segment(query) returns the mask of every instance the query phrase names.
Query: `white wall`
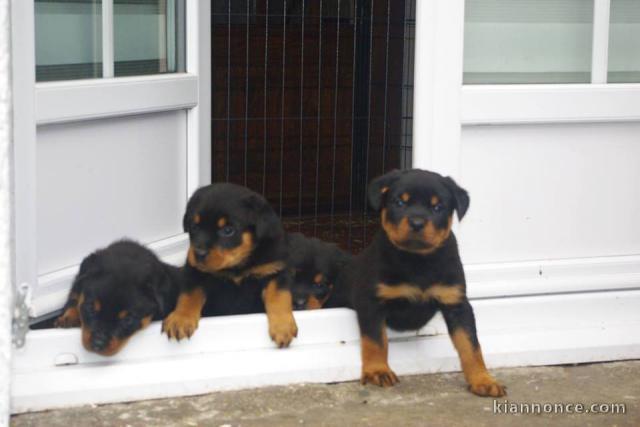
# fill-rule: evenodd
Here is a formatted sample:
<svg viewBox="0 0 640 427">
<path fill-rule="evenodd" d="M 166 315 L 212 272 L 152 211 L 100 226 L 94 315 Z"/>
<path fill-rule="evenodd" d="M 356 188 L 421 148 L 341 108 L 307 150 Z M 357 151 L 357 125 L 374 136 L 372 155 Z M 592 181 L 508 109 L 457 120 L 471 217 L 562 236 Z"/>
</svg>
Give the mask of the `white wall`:
<svg viewBox="0 0 640 427">
<path fill-rule="evenodd" d="M 9 0 L 0 0 L 0 425 L 8 424 L 10 384 L 11 331 L 11 310 L 12 296 L 10 238 L 10 187 L 9 174 L 12 133 L 11 117 L 10 40 L 10 13 Z"/>
</svg>

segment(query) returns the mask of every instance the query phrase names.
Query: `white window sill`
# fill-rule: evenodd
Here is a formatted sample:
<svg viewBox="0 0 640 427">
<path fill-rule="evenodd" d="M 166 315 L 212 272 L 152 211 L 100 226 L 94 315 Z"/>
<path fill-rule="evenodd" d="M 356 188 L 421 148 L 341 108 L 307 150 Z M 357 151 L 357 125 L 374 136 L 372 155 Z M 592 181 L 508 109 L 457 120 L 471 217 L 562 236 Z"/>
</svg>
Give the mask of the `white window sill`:
<svg viewBox="0 0 640 427">
<path fill-rule="evenodd" d="M 159 321 L 134 336 L 124 350 L 115 357 L 105 358 L 82 350 L 78 329 L 31 331 L 25 347 L 14 353 L 12 383 L 12 412 L 16 413 L 85 404 L 94 404 L 207 393 L 213 391 L 305 382 L 329 382 L 357 380 L 360 373 L 359 336 L 354 312 L 347 309 L 295 312 L 300 334 L 289 349 L 276 349 L 268 337 L 266 316 L 261 314 L 203 319 L 193 339 L 178 343 L 169 341 L 160 332 Z M 628 291 L 486 299 L 473 301 L 480 339 L 488 366 L 497 367 L 573 363 L 640 358 L 640 290 Z M 400 375 L 459 370 L 457 355 L 450 343 L 443 320 L 438 316 L 418 333 L 390 334 L 390 365 Z M 56 364 L 71 361 L 76 363 L 60 366 Z"/>
</svg>

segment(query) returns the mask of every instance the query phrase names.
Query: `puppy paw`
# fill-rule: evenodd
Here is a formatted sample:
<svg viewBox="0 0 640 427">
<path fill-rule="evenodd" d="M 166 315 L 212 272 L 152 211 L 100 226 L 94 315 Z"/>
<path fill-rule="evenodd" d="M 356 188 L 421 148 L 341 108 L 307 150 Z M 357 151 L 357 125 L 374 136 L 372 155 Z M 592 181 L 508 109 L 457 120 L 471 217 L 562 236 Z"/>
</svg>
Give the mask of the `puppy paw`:
<svg viewBox="0 0 640 427">
<path fill-rule="evenodd" d="M 469 384 L 469 390 L 473 393 L 479 396 L 488 397 L 501 397 L 506 395 L 506 387 L 498 383 L 493 377 L 489 376 L 485 376 Z"/>
<path fill-rule="evenodd" d="M 361 382 L 364 385 L 368 383 L 382 387 L 390 387 L 399 382 L 399 380 L 395 373 L 386 365 L 374 365 L 376 366 L 363 367 Z"/>
<path fill-rule="evenodd" d="M 285 315 L 287 316 L 269 317 L 269 334 L 271 338 L 276 344 L 280 348 L 288 347 L 293 338 L 297 336 L 298 329 L 293 315 Z"/>
<path fill-rule="evenodd" d="M 71 307 L 66 310 L 61 316 L 56 319 L 54 323 L 54 327 L 59 328 L 65 328 L 80 327 L 80 320 L 78 311 L 76 307 Z"/>
<path fill-rule="evenodd" d="M 166 333 L 169 339 L 173 338 L 179 341 L 184 338 L 190 338 L 194 333 L 198 326 L 199 320 L 199 316 L 192 315 L 174 311 L 165 318 L 162 325 L 162 332 Z"/>
</svg>

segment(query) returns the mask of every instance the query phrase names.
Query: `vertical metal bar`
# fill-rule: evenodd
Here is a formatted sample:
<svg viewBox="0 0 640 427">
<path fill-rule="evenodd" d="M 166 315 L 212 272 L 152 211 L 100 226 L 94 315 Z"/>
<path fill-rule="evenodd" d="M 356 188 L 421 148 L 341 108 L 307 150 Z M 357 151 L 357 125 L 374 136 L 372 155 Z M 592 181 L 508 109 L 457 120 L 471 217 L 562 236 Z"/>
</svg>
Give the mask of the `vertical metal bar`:
<svg viewBox="0 0 640 427">
<path fill-rule="evenodd" d="M 269 0 L 266 0 L 265 9 L 265 37 L 264 60 L 264 89 L 263 112 L 264 138 L 263 151 L 263 168 L 262 195 L 266 197 L 266 187 L 267 165 L 267 136 L 268 132 L 267 111 L 267 102 L 268 76 L 267 72 L 268 68 L 268 60 L 269 26 Z"/>
<path fill-rule="evenodd" d="M 349 182 L 349 197 L 348 220 L 347 247 L 350 252 L 352 249 L 353 213 L 353 161 L 354 155 L 355 123 L 356 119 L 355 114 L 355 103 L 356 69 L 357 36 L 358 10 L 358 0 L 355 0 L 353 14 L 354 18 L 353 31 L 353 47 L 352 70 L 352 123 L 351 144 L 351 148 Z"/>
<path fill-rule="evenodd" d="M 225 180 L 229 182 L 230 174 L 230 133 L 231 125 L 230 127 L 231 117 L 230 105 L 231 95 L 231 55 L 231 0 L 228 0 L 228 28 L 227 51 L 227 120 L 227 124 L 225 158 Z"/>
<path fill-rule="evenodd" d="M 304 83 L 304 47 L 305 41 L 304 37 L 305 33 L 305 0 L 302 0 L 302 11 L 301 22 L 302 26 L 301 31 L 301 52 L 300 56 L 301 60 L 300 87 L 300 114 L 299 131 L 300 135 L 299 154 L 299 183 L 298 206 L 298 231 L 301 231 L 302 225 L 302 201 L 303 193 L 302 189 L 303 183 L 303 170 L 302 172 L 303 164 L 303 121 Z"/>
<path fill-rule="evenodd" d="M 318 67 L 318 99 L 317 122 L 317 131 L 316 154 L 316 165 L 315 188 L 315 201 L 314 224 L 314 236 L 317 236 L 318 218 L 318 208 L 319 186 L 319 167 L 320 145 L 321 108 L 322 90 L 321 86 L 322 80 L 321 81 L 322 71 L 322 6 L 323 2 L 320 0 L 319 9 L 319 30 Z"/>
<path fill-rule="evenodd" d="M 339 79 L 339 59 L 340 37 L 340 7 L 341 1 L 339 0 L 337 7 L 337 18 L 336 41 L 335 72 L 334 95 L 334 115 L 333 138 L 332 167 L 332 178 L 331 201 L 330 224 L 330 234 L 333 239 L 334 232 L 335 197 L 336 166 L 337 124 L 337 119 L 338 99 L 339 89 L 338 85 Z"/>
<path fill-rule="evenodd" d="M 283 26 L 282 49 L 282 76 L 281 99 L 281 129 L 280 154 L 279 189 L 279 215 L 282 216 L 283 204 L 283 171 L 284 149 L 284 133 L 285 111 L 285 88 L 286 66 L 286 32 L 287 10 L 287 1 L 284 0 L 283 7 Z"/>
<path fill-rule="evenodd" d="M 373 22 L 374 0 L 371 0 L 370 7 L 370 20 L 369 24 L 370 28 L 369 53 L 368 99 L 367 120 L 367 139 L 364 158 L 365 162 L 364 187 L 363 221 L 363 245 L 367 246 L 366 244 L 368 217 L 368 196 L 367 198 L 369 175 L 369 157 L 371 133 L 371 103 L 372 81 L 373 31 L 374 27 Z"/>
<path fill-rule="evenodd" d="M 245 71 L 245 109 L 244 132 L 244 185 L 247 186 L 248 166 L 248 130 L 249 124 L 248 119 L 249 97 L 249 32 L 250 10 L 250 2 L 246 0 L 246 29 L 245 33 L 246 39 L 245 48 L 246 52 L 245 63 L 246 64 Z"/>
<path fill-rule="evenodd" d="M 113 0 L 102 0 L 102 56 L 103 78 L 110 78 L 114 77 L 114 33 L 113 29 L 114 21 L 114 15 Z"/>
<path fill-rule="evenodd" d="M 387 127 L 387 114 L 388 92 L 388 72 L 389 52 L 390 28 L 391 0 L 387 0 L 386 42 L 385 49 L 385 76 L 383 116 L 383 136 L 382 159 L 382 168 L 381 172 L 383 175 L 385 171 L 386 151 Z"/>
</svg>

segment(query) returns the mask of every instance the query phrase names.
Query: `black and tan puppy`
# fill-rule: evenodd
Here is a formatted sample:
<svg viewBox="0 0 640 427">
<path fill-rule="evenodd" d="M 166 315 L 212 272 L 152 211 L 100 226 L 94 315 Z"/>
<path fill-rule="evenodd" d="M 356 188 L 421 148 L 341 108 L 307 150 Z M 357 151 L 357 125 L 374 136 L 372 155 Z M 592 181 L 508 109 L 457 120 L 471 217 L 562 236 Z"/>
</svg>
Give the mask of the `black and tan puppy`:
<svg viewBox="0 0 640 427">
<path fill-rule="evenodd" d="M 348 306 L 347 294 L 336 287 L 338 274 L 350 259 L 350 255 L 340 249 L 337 245 L 325 242 L 316 238 L 308 238 L 300 233 L 292 233 L 288 235 L 289 255 L 288 265 L 293 275 L 291 287 L 294 309 L 298 310 L 340 307 Z"/>
<path fill-rule="evenodd" d="M 55 322 L 56 327 L 82 327 L 82 343 L 86 350 L 110 357 L 120 351 L 133 334 L 149 325 L 152 320 L 160 319 L 173 310 L 177 296 L 181 274 L 179 268 L 163 263 L 149 250 L 136 242 L 124 240 L 114 243 L 87 256 L 82 262 L 61 315 Z"/>
<path fill-rule="evenodd" d="M 188 203 L 183 222 L 185 231 L 189 233 L 190 241 L 183 284 L 175 310 L 164 320 L 163 329 L 170 338 L 180 339 L 190 337 L 197 328 L 203 307 L 208 315 L 242 314 L 267 311 L 270 336 L 279 347 L 286 347 L 297 334 L 297 327 L 292 312 L 292 301 L 289 276 L 286 269 L 287 247 L 285 235 L 281 222 L 267 201 L 260 195 L 244 187 L 227 183 L 218 183 L 201 188 L 194 193 Z"/>
<path fill-rule="evenodd" d="M 438 310 L 443 313 L 453 344 L 459 355 L 464 375 L 471 391 L 477 395 L 498 397 L 505 395 L 505 388 L 496 381 L 486 369 L 477 336 L 473 310 L 466 296 L 465 277 L 454 235 L 451 230 L 454 210 L 461 220 L 469 207 L 469 195 L 450 178 L 424 170 L 392 171 L 374 180 L 369 187 L 369 199 L 372 207 L 380 211 L 382 227 L 375 236 L 372 243 L 345 270 L 345 278 L 352 286 L 352 303 L 357 312 L 361 336 L 362 375 L 361 382 L 391 387 L 398 380 L 388 364 L 387 357 L 388 347 L 386 326 L 396 330 L 417 330 L 428 322 Z"/>
</svg>

